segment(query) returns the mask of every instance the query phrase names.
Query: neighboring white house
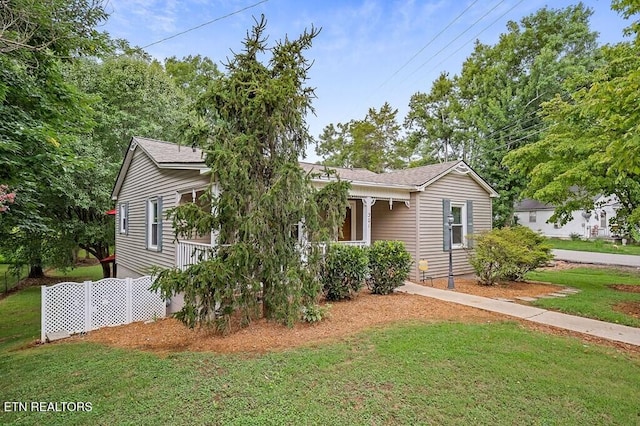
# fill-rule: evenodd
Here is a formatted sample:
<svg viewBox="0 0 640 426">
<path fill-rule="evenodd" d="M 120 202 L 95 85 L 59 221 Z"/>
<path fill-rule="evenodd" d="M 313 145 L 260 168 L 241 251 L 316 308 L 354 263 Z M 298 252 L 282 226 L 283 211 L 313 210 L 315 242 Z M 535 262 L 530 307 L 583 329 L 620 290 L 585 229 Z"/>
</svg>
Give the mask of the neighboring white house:
<svg viewBox="0 0 640 426">
<path fill-rule="evenodd" d="M 577 210 L 572 213 L 573 219 L 563 225 L 549 221 L 554 212 L 555 206 L 543 203 L 530 199 L 525 199 L 515 205 L 515 214 L 518 224 L 525 226 L 548 237 L 563 238 L 569 238 L 573 235 L 578 235 L 582 238 L 613 237 L 615 233 L 611 227 L 611 219 L 615 217 L 619 205 L 615 196 L 598 196 L 594 201 L 594 207 L 591 211 Z"/>
</svg>

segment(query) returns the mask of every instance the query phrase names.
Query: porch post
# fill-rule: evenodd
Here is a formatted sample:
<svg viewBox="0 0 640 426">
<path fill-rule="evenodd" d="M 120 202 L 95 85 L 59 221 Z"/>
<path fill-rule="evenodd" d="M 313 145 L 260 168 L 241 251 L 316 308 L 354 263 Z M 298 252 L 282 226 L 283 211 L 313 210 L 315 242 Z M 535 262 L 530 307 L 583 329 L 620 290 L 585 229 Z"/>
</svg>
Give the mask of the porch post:
<svg viewBox="0 0 640 426">
<path fill-rule="evenodd" d="M 368 247 L 371 245 L 371 208 L 376 200 L 372 197 L 367 197 L 362 199 L 363 207 L 363 239 Z"/>
</svg>

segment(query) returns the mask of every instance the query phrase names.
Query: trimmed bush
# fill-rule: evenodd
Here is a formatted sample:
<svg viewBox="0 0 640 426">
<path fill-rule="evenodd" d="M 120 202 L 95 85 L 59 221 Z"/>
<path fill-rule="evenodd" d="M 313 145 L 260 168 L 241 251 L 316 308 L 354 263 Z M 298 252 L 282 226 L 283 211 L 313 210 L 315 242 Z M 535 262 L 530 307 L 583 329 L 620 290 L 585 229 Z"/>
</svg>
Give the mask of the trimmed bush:
<svg viewBox="0 0 640 426">
<path fill-rule="evenodd" d="M 410 269 L 413 262 L 409 253 L 406 249 L 403 242 L 399 241 L 377 241 L 368 249 L 370 273 L 370 277 L 367 283 L 373 294 L 390 294 L 396 288 L 402 285 L 409 275 Z"/>
<path fill-rule="evenodd" d="M 342 300 L 352 298 L 363 287 L 367 275 L 369 271 L 367 254 L 364 248 L 354 246 L 350 246 L 339 244 L 331 244 L 328 249 L 321 271 L 321 280 L 323 287 L 323 291 L 327 300 Z"/>
<path fill-rule="evenodd" d="M 523 226 L 517 226 L 494 230 L 473 236 L 474 244 L 474 250 L 469 257 L 470 263 L 474 269 L 480 284 L 485 285 L 493 285 L 498 282 L 505 281 L 521 281 L 526 273 L 543 265 L 553 258 L 550 245 L 545 244 L 547 238 Z"/>
</svg>

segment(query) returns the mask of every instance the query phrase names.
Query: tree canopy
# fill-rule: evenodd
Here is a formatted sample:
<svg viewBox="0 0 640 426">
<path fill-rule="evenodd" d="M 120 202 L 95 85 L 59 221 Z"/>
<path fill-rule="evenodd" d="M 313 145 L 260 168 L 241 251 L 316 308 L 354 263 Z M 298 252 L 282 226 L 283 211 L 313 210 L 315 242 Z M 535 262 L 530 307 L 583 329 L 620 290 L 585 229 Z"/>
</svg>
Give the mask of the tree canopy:
<svg viewBox="0 0 640 426">
<path fill-rule="evenodd" d="M 594 208 L 593 200 L 596 195 L 615 196 L 621 204 L 615 220 L 622 234 L 627 234 L 640 225 L 640 120 L 640 109 L 638 101 L 638 88 L 640 84 L 640 45 L 636 43 L 620 43 L 602 48 L 603 64 L 589 73 L 577 75 L 565 85 L 572 91 L 568 97 L 557 96 L 543 105 L 543 117 L 547 129 L 538 142 L 512 152 L 505 157 L 505 164 L 516 173 L 526 174 L 530 178 L 525 194 L 541 201 L 552 203 L 557 206 L 554 217 L 563 222 L 569 221 L 572 210 L 581 209 L 590 210 Z"/>
</svg>

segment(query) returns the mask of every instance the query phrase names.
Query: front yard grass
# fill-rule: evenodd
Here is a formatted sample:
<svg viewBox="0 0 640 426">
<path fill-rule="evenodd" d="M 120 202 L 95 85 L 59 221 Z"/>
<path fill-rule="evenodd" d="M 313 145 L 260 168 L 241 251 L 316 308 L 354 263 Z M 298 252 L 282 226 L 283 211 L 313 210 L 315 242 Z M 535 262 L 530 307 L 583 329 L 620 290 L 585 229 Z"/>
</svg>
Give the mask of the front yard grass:
<svg viewBox="0 0 640 426">
<path fill-rule="evenodd" d="M 566 240 L 555 238 L 549 238 L 547 241 L 550 246 L 554 249 L 558 249 L 580 251 L 617 254 L 640 255 L 640 246 L 634 245 L 615 245 L 611 242 L 600 240 L 589 240 L 585 241 L 581 240 Z"/>
<path fill-rule="evenodd" d="M 57 424 L 337 424 L 637 424 L 640 395 L 640 356 L 567 338 L 531 331 L 512 321 L 477 324 L 416 322 L 375 329 L 331 344 L 267 354 L 232 354 L 178 352 L 158 354 L 140 351 L 116 349 L 75 339 L 36 347 L 19 349 L 39 334 L 39 288 L 28 288 L 0 301 L 0 370 L 4 379 L 0 383 L 2 401 L 92 402 L 92 412 L 0 412 L 0 424 Z M 14 333 L 8 343 L 6 329 Z M 30 315 L 16 315 L 24 310 Z"/>
<path fill-rule="evenodd" d="M 640 303 L 640 293 L 625 292 L 610 288 L 609 285 L 624 284 L 640 286 L 640 273 L 609 268 L 593 268 L 582 267 L 571 269 L 552 271 L 539 271 L 531 272 L 527 275 L 527 279 L 568 286 L 580 289 L 579 293 L 562 298 L 540 299 L 531 303 L 543 308 L 600 320 L 627 325 L 640 328 L 640 319 L 634 317 L 614 309 L 616 304 L 624 302 L 635 302 Z"/>
</svg>

